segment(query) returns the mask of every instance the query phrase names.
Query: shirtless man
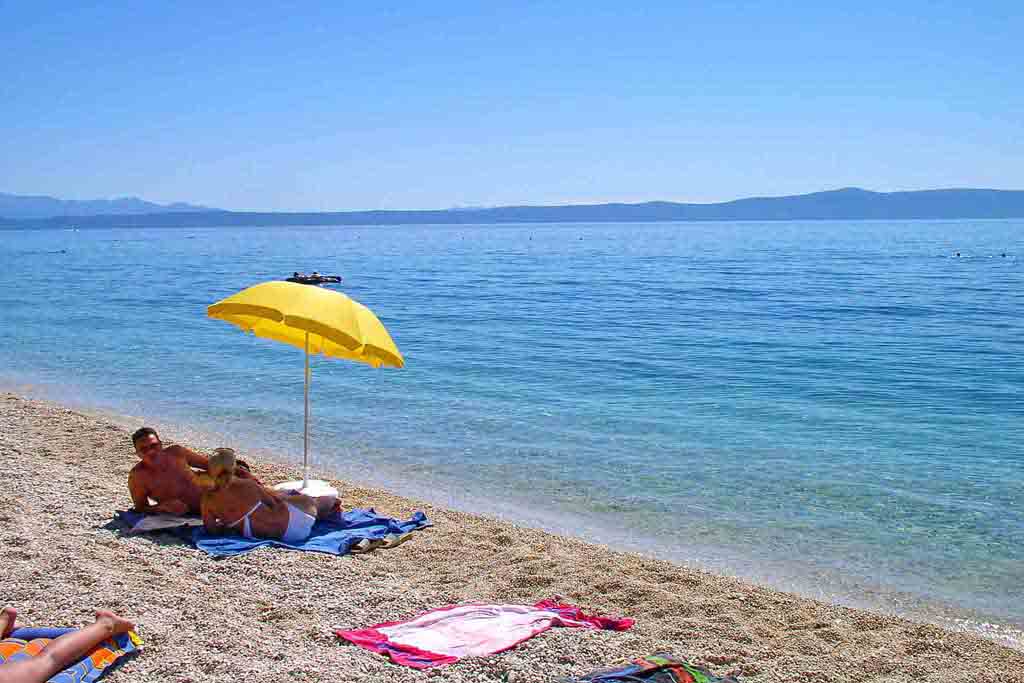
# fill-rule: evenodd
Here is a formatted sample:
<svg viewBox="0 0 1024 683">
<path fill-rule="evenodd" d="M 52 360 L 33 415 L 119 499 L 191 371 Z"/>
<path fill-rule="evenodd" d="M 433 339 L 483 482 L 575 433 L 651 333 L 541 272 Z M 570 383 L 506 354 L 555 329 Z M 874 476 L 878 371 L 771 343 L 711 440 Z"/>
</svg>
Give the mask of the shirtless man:
<svg viewBox="0 0 1024 683">
<path fill-rule="evenodd" d="M 206 471 L 208 467 L 208 457 L 178 445 L 164 447 L 156 431 L 148 427 L 142 427 L 132 435 L 133 444 L 141 461 L 133 467 L 129 475 L 128 483 L 135 511 L 146 513 L 163 513 L 175 515 L 200 514 L 202 489 L 192 468 Z M 239 468 L 237 474 L 242 478 L 255 479 L 247 470 Z M 155 500 L 156 504 L 150 503 L 150 499 Z"/>
</svg>

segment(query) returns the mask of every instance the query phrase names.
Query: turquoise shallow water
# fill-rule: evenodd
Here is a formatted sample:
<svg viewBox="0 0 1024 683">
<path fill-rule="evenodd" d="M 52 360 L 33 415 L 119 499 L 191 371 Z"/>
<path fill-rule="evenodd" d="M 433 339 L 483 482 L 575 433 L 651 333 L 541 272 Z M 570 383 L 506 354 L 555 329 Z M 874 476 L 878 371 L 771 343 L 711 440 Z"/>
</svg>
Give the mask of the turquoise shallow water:
<svg viewBox="0 0 1024 683">
<path fill-rule="evenodd" d="M 249 285 L 300 269 L 343 274 L 343 290 L 378 312 L 408 360 L 404 370 L 378 370 L 336 361 L 314 361 L 312 452 L 344 475 L 451 504 L 633 547 L 842 602 L 1024 626 L 1024 450 L 1024 221 L 860 222 L 351 227 L 0 232 L 0 379 L 9 386 L 31 385 L 51 397 L 200 427 L 246 447 L 263 446 L 286 457 L 302 456 L 302 352 L 257 339 L 205 317 L 205 305 Z"/>
</svg>

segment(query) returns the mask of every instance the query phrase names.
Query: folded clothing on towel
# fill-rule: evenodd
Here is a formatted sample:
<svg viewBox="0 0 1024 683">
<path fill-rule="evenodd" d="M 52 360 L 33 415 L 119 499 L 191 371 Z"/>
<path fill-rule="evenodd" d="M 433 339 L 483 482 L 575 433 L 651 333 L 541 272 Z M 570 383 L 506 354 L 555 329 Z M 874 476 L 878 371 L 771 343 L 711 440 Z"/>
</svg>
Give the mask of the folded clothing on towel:
<svg viewBox="0 0 1024 683">
<path fill-rule="evenodd" d="M 563 679 L 563 683 L 740 683 L 734 676 L 718 677 L 705 668 L 677 658 L 668 653 L 658 653 L 636 659 L 624 666 L 592 672 L 580 678 Z"/>
<path fill-rule="evenodd" d="M 366 629 L 336 632 L 339 637 L 360 646 L 386 655 L 398 664 L 421 669 L 451 664 L 464 657 L 489 655 L 509 649 L 554 626 L 624 631 L 635 623 L 632 619 L 586 615 L 578 606 L 562 604 L 555 598 L 528 605 L 476 604 L 449 606 L 429 611 L 408 621 L 383 623 Z"/>
<path fill-rule="evenodd" d="M 117 660 L 138 649 L 142 642 L 137 633 L 129 632 L 108 639 L 91 650 L 83 659 L 50 678 L 48 683 L 91 683 L 101 677 Z M 19 628 L 14 630 L 8 638 L 0 641 L 0 663 L 35 657 L 53 640 L 77 629 L 61 628 Z"/>
</svg>

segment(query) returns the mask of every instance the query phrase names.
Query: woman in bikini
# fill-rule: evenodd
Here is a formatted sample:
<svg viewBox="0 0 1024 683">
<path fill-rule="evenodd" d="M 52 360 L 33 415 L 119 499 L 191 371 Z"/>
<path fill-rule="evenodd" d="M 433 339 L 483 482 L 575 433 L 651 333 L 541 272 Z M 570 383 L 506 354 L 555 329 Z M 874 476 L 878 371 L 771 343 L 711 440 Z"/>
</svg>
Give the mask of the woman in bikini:
<svg viewBox="0 0 1024 683">
<path fill-rule="evenodd" d="M 267 489 L 256 481 L 235 476 L 236 459 L 233 449 L 219 448 L 209 460 L 209 487 L 204 490 L 201 499 L 201 510 L 205 529 L 212 534 L 234 533 L 249 538 L 267 538 L 280 539 L 287 543 L 301 543 L 307 539 L 316 520 L 325 518 L 339 509 L 339 505 L 333 497 L 311 497 L 296 493 L 287 494 Z"/>
</svg>

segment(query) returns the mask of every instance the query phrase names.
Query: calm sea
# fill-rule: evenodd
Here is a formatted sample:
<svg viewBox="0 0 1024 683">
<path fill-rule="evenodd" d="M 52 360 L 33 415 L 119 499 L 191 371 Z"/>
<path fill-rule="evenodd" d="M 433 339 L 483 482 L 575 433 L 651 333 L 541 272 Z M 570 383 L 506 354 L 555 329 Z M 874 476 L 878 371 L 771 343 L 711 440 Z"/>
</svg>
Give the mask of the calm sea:
<svg viewBox="0 0 1024 683">
<path fill-rule="evenodd" d="M 379 370 L 324 358 L 314 361 L 312 446 L 315 460 L 347 477 L 430 499 L 750 578 L 844 604 L 873 606 L 1015 638 L 1024 613 L 1024 221 L 512 225 L 40 231 L 0 231 L 0 381 L 47 397 L 205 431 L 240 447 L 300 459 L 302 446 L 302 353 L 204 317 L 206 305 L 249 285 L 302 270 L 344 275 L 343 290 L 378 313 L 408 360 L 404 370 Z"/>
</svg>

